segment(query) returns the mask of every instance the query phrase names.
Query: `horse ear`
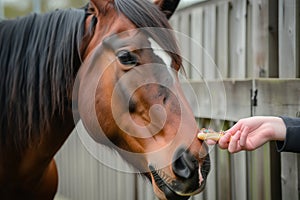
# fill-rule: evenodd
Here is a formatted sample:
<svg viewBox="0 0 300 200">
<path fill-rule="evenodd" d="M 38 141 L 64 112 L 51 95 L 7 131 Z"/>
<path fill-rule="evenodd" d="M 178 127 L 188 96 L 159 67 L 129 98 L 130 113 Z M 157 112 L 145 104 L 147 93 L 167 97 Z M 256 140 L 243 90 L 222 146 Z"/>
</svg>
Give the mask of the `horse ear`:
<svg viewBox="0 0 300 200">
<path fill-rule="evenodd" d="M 115 0 L 90 0 L 89 7 L 90 10 L 96 14 L 102 13 L 102 12 L 106 11 L 107 7 L 108 4 L 113 2 Z"/>
<path fill-rule="evenodd" d="M 155 4 L 159 7 L 162 12 L 164 12 L 167 18 L 170 19 L 173 14 L 175 11 L 180 1 L 181 0 L 153 0 L 154 4 Z"/>
</svg>

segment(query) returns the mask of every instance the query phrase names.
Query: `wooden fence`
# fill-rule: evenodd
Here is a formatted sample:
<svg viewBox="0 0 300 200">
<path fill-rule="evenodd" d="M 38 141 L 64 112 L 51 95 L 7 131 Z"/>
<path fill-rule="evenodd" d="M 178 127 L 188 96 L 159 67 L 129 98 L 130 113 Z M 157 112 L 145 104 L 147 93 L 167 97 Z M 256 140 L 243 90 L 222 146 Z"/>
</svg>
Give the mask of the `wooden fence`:
<svg viewBox="0 0 300 200">
<path fill-rule="evenodd" d="M 299 62 L 300 55 L 299 50 L 300 2 L 295 0 L 278 0 L 274 1 L 262 0 L 210 0 L 181 10 L 173 17 L 172 22 L 174 29 L 185 34 L 193 39 L 192 43 L 179 37 L 183 55 L 191 63 L 186 63 L 190 84 L 194 90 L 198 100 L 191 102 L 196 117 L 200 119 L 200 126 L 209 126 L 218 130 L 225 129 L 240 118 L 256 115 L 282 115 L 295 116 L 300 109 L 300 88 L 299 73 L 300 69 Z M 214 157 L 214 167 L 209 177 L 209 183 L 203 195 L 208 199 L 273 199 L 299 199 L 299 155 L 288 153 L 277 154 L 274 143 L 270 143 L 253 152 L 246 152 L 230 155 L 225 151 L 215 148 L 211 153 Z M 203 97 L 209 98 L 206 102 Z M 196 67 L 193 63 L 197 63 Z"/>
</svg>

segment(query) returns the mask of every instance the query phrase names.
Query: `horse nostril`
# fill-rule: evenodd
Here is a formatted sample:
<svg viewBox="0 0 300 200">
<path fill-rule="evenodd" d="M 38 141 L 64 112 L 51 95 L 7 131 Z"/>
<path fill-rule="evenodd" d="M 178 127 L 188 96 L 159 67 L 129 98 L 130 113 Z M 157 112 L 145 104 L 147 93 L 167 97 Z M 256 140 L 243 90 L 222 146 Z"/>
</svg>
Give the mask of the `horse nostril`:
<svg viewBox="0 0 300 200">
<path fill-rule="evenodd" d="M 198 169 L 197 161 L 193 155 L 183 148 L 180 148 L 175 152 L 172 165 L 173 172 L 179 177 L 187 179 L 192 177 L 194 174 Z"/>
</svg>

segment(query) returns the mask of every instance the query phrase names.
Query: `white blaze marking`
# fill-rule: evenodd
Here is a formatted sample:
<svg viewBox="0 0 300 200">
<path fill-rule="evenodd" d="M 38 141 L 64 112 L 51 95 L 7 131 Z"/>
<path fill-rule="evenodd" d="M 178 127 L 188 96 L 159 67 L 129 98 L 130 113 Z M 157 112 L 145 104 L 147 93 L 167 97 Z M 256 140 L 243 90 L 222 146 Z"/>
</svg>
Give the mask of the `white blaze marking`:
<svg viewBox="0 0 300 200">
<path fill-rule="evenodd" d="M 171 57 L 157 42 L 151 38 L 149 38 L 149 39 L 151 46 L 152 49 L 155 55 L 156 55 L 163 60 L 163 61 L 167 67 L 168 70 L 174 82 L 175 80 L 175 72 L 173 68 L 171 66 L 172 62 L 172 58 Z"/>
</svg>

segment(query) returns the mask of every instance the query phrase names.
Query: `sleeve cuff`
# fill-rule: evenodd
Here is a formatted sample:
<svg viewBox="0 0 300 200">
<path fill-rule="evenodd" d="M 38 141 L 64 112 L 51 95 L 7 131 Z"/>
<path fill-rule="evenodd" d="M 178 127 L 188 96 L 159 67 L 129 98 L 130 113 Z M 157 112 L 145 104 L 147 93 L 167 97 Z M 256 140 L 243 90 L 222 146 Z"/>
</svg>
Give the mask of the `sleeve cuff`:
<svg viewBox="0 0 300 200">
<path fill-rule="evenodd" d="M 298 126 L 296 127 L 288 127 L 287 130 L 286 139 L 283 141 L 276 141 L 277 151 L 280 152 L 300 152 L 300 144 L 299 146 L 300 140 L 300 127 Z"/>
<path fill-rule="evenodd" d="M 286 144 L 286 140 L 284 141 L 276 141 L 276 147 L 278 152 L 283 152 L 285 148 Z"/>
</svg>

